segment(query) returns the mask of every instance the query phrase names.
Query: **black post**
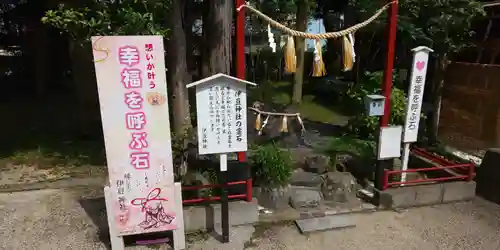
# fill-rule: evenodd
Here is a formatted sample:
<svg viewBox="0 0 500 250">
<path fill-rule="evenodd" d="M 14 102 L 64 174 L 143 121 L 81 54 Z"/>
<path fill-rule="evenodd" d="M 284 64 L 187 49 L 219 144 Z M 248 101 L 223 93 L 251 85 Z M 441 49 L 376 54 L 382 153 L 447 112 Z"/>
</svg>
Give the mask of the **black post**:
<svg viewBox="0 0 500 250">
<path fill-rule="evenodd" d="M 220 183 L 223 185 L 221 189 L 222 193 L 221 194 L 221 215 L 222 237 L 222 242 L 224 243 L 228 243 L 229 241 L 229 212 L 228 205 L 229 207 L 228 200 L 228 193 L 226 183 L 227 185 L 227 171 L 221 171 L 221 176 L 220 174 L 221 179 Z"/>
<path fill-rule="evenodd" d="M 378 160 L 377 162 L 375 176 L 375 187 L 376 189 L 381 191 L 383 190 L 384 180 L 384 173 L 385 169 L 392 169 L 393 160 L 391 159 L 387 160 Z"/>
<path fill-rule="evenodd" d="M 380 140 L 381 140 L 380 135 L 382 127 L 381 126 L 377 132 L 376 130 L 377 146 L 376 144 L 375 154 L 377 159 L 374 174 L 374 186 L 376 190 L 375 189 L 374 196 L 374 201 L 376 205 L 380 205 L 380 193 L 383 189 L 384 181 L 384 175 L 385 169 L 393 162 L 390 160 L 379 160 L 378 161 Z"/>
</svg>

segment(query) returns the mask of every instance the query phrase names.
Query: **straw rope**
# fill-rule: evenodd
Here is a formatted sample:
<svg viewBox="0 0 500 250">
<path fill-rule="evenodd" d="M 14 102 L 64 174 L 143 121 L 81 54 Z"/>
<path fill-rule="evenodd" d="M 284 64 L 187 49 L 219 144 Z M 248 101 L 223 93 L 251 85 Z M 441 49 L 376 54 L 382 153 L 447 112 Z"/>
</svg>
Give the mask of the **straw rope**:
<svg viewBox="0 0 500 250">
<path fill-rule="evenodd" d="M 357 24 L 346 29 L 334 32 L 323 33 L 319 34 L 313 34 L 299 31 L 291 29 L 280 23 L 274 20 L 268 16 L 256 9 L 247 4 L 243 4 L 236 9 L 239 11 L 243 8 L 247 9 L 254 13 L 266 21 L 275 28 L 280 30 L 285 33 L 292 36 L 305 38 L 310 39 L 324 39 L 339 38 L 354 32 L 366 26 L 372 22 L 376 19 L 386 10 L 394 3 L 397 3 L 397 0 L 392 2 L 388 3 L 381 8 L 372 16 L 363 22 Z"/>
</svg>

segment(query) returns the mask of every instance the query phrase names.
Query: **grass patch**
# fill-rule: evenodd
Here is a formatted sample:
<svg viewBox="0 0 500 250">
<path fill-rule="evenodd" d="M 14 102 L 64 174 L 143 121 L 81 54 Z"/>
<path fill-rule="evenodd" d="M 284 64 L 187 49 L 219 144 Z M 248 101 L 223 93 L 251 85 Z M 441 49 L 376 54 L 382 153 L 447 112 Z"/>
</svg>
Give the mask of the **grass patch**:
<svg viewBox="0 0 500 250">
<path fill-rule="evenodd" d="M 36 166 L 41 169 L 45 169 L 53 167 L 68 166 L 98 165 L 105 165 L 105 158 L 104 151 L 99 145 L 84 147 L 81 145 L 76 145 L 70 143 L 63 145 L 50 147 L 44 146 L 37 146 L 36 148 L 32 149 L 27 148 L 10 153 L 4 156 L 4 160 L 5 160 L 15 165 L 25 165 Z"/>
<path fill-rule="evenodd" d="M 348 154 L 361 159 L 366 160 L 374 159 L 375 155 L 374 149 L 376 145 L 374 141 L 360 139 L 352 137 L 346 136 L 339 137 L 330 137 L 325 144 L 317 145 L 313 145 L 313 149 L 317 152 L 331 156 L 331 160 L 335 160 L 338 153 L 339 154 Z M 337 163 L 332 162 L 333 165 Z"/>
<path fill-rule="evenodd" d="M 0 145 L 0 159 L 13 164 L 36 166 L 43 169 L 59 166 L 77 166 L 88 165 L 101 166 L 105 165 L 105 154 L 101 128 L 97 124 L 90 134 L 83 137 L 78 132 L 79 120 L 75 113 L 75 101 L 65 99 L 61 97 L 45 101 L 21 100 L 14 100 L 0 104 L 0 111 L 12 120 L 3 124 L 5 132 L 2 145 Z"/>
<path fill-rule="evenodd" d="M 260 101 L 271 105 L 278 110 L 286 108 L 292 104 L 292 100 L 293 86 L 291 82 L 281 81 L 283 82 L 272 82 L 260 83 L 258 87 L 254 88 L 249 91 L 249 103 L 256 101 Z M 298 112 L 300 112 L 302 117 L 311 121 L 316 122 L 339 125 L 343 125 L 347 123 L 348 118 L 340 113 L 334 106 L 324 105 L 316 99 L 314 95 L 304 95 L 301 104 L 298 105 Z M 310 84 L 304 84 L 305 88 Z"/>
<path fill-rule="evenodd" d="M 331 107 L 326 107 L 315 101 L 313 96 L 307 95 L 309 96 L 304 96 L 303 101 L 299 106 L 298 109 L 302 116 L 304 118 L 314 122 L 318 122 L 330 124 L 341 125 L 346 124 L 349 118 L 341 114 Z"/>
<path fill-rule="evenodd" d="M 348 153 L 359 156 L 374 156 L 375 142 L 368 140 L 364 140 L 347 136 L 343 136 L 341 137 L 334 137 L 330 139 L 329 146 L 325 151 L 343 152 Z"/>
</svg>

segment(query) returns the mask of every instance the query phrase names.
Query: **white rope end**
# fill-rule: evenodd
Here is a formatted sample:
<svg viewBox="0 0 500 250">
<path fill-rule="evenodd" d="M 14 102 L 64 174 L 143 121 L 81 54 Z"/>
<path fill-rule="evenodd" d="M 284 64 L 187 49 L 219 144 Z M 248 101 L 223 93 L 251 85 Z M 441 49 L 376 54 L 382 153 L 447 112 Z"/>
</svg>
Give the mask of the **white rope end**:
<svg viewBox="0 0 500 250">
<path fill-rule="evenodd" d="M 249 1 L 245 2 L 245 4 L 243 4 L 236 8 L 236 11 L 238 12 L 242 11 L 240 10 L 247 6 L 249 6 L 249 2 L 247 2 Z"/>
</svg>

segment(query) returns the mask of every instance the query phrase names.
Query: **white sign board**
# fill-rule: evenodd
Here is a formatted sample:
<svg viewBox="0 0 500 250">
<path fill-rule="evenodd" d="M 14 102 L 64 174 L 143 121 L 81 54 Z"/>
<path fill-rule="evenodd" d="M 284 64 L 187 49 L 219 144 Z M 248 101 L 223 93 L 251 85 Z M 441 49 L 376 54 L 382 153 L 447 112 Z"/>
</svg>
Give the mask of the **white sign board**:
<svg viewBox="0 0 500 250">
<path fill-rule="evenodd" d="M 402 126 L 392 126 L 390 127 L 381 127 L 380 130 L 378 144 L 379 142 L 378 149 L 378 160 L 384 160 L 388 159 L 397 158 L 401 156 L 401 150 L 400 148 L 402 132 Z"/>
<path fill-rule="evenodd" d="M 167 95 L 164 57 L 163 36 L 105 36 L 92 38 L 93 51 L 101 111 L 111 192 L 110 196 L 112 207 L 106 207 L 111 212 L 118 235 L 127 235 L 156 232 L 176 229 L 177 220 L 175 210 L 174 185 L 168 100 Z"/>
<path fill-rule="evenodd" d="M 420 46 L 412 50 L 414 52 L 414 56 L 412 64 L 411 78 L 408 94 L 408 101 L 406 107 L 406 113 L 403 142 L 408 143 L 417 141 L 421 111 L 425 86 L 427 68 L 428 64 L 429 54 L 432 50 L 424 46 Z"/>
<path fill-rule="evenodd" d="M 223 74 L 218 74 L 187 85 L 187 89 L 196 85 L 196 102 L 197 118 L 198 146 L 200 155 L 209 154 L 222 154 L 226 153 L 247 151 L 247 121 L 246 84 L 255 85 L 255 84 Z"/>
</svg>

